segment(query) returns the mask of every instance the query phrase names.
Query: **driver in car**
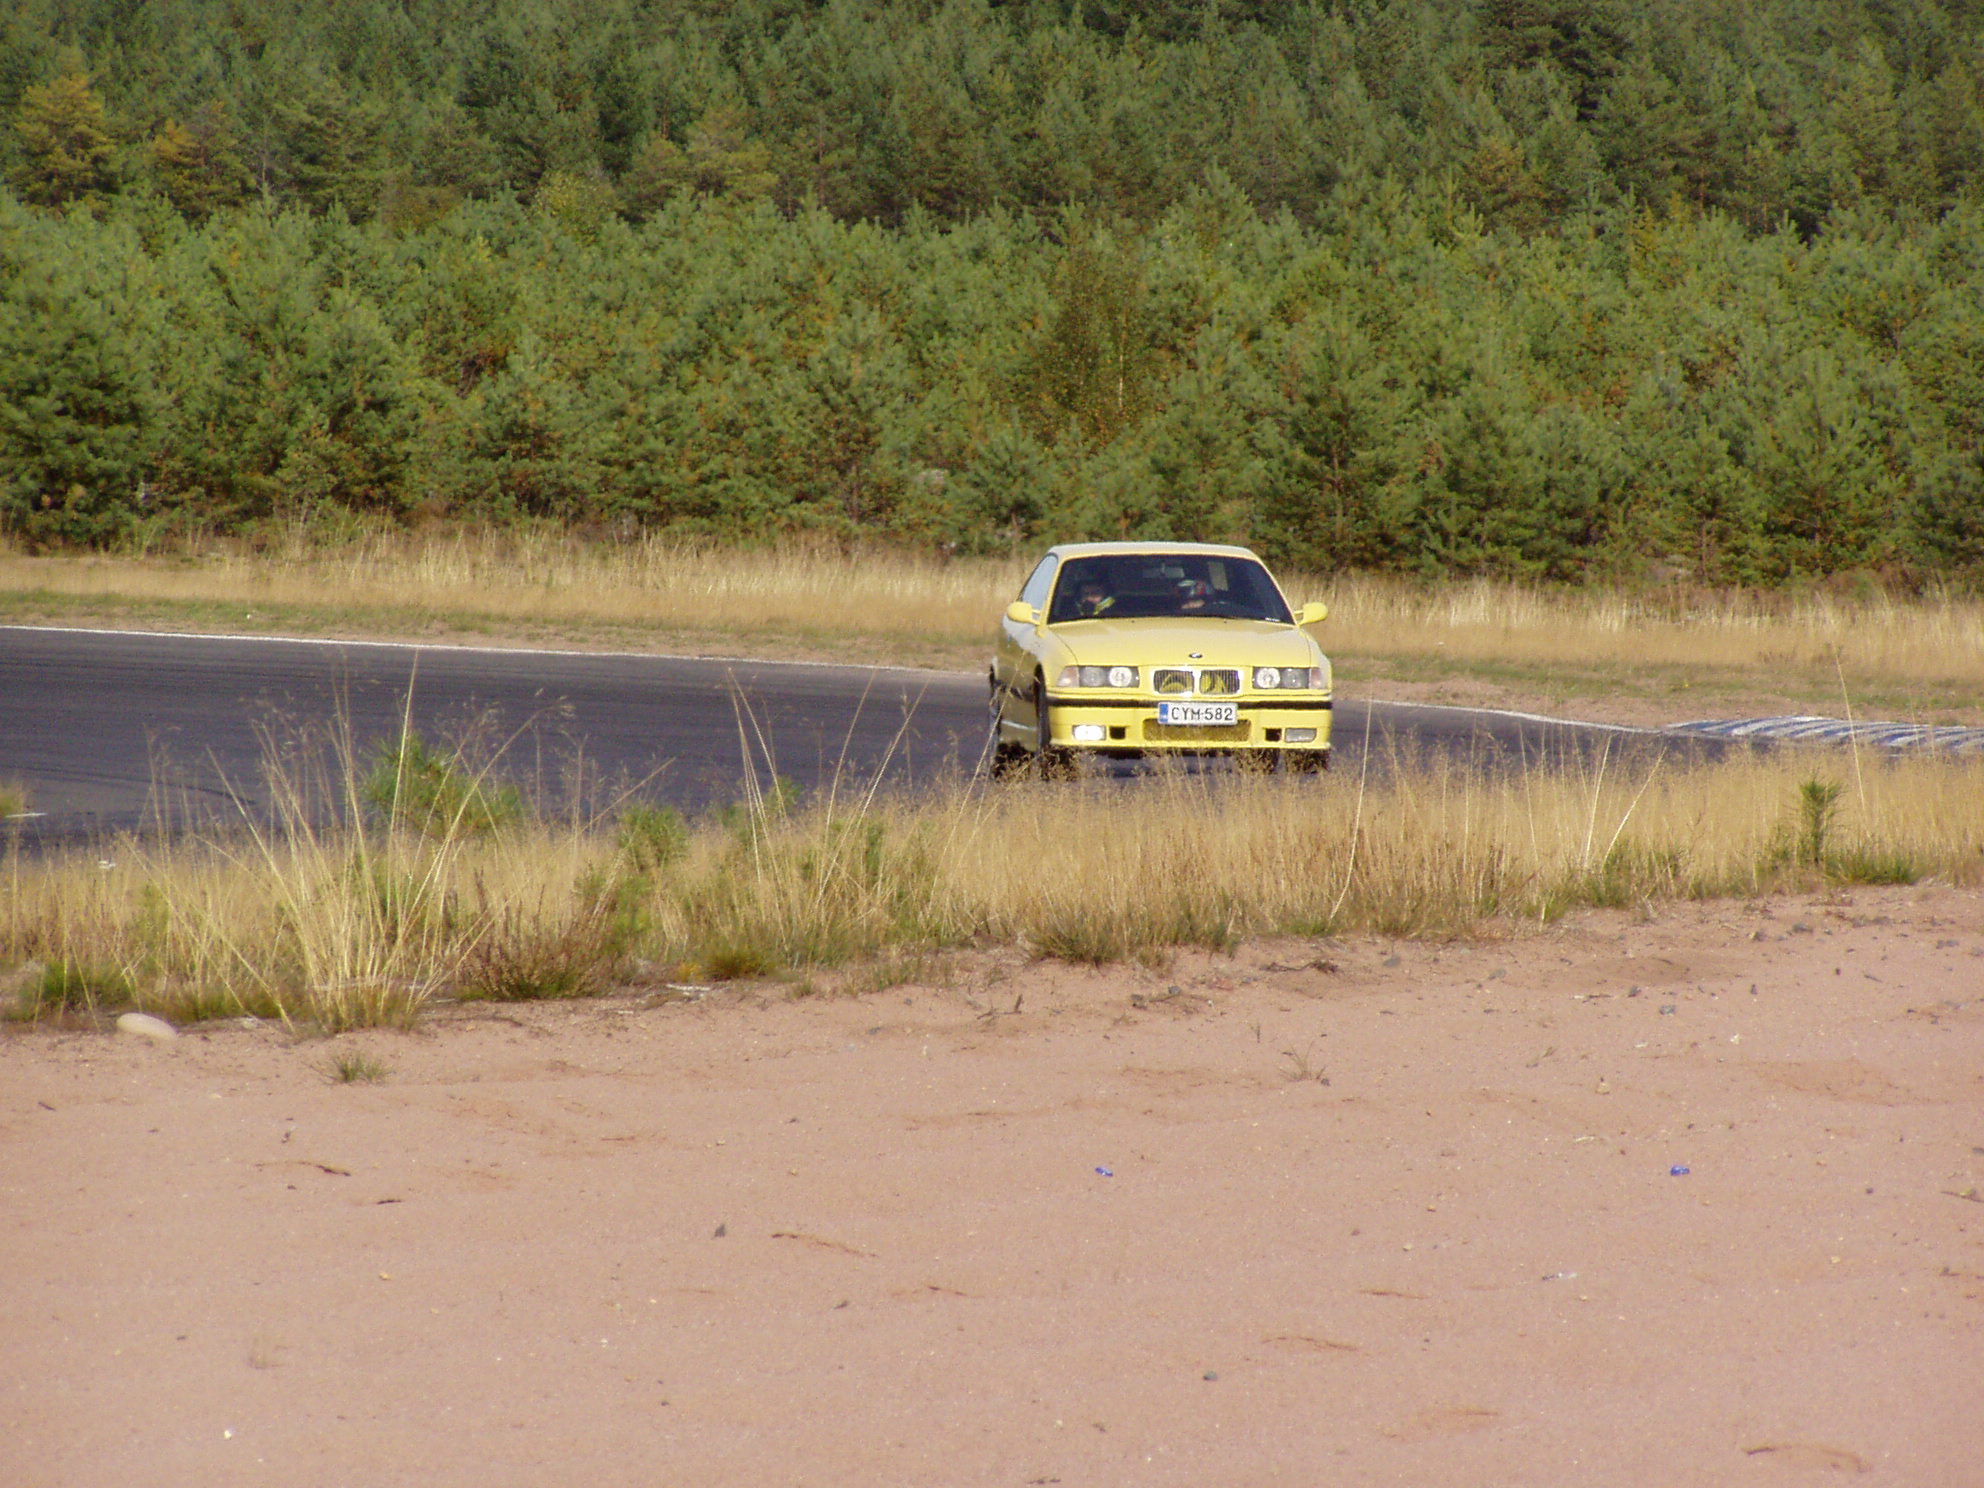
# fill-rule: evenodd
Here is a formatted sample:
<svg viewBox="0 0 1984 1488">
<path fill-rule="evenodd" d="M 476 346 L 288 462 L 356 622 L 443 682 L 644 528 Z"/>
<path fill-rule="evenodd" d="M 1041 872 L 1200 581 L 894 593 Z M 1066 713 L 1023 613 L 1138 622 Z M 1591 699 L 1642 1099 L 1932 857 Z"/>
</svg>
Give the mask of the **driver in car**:
<svg viewBox="0 0 1984 1488">
<path fill-rule="evenodd" d="M 1114 604 L 1114 597 L 1100 579 L 1087 579 L 1081 584 L 1078 595 L 1077 614 L 1079 618 L 1094 618 L 1105 614 Z"/>
<path fill-rule="evenodd" d="M 1179 582 L 1179 611 L 1184 612 L 1204 611 L 1210 596 L 1210 586 L 1203 580 L 1186 579 Z"/>
</svg>

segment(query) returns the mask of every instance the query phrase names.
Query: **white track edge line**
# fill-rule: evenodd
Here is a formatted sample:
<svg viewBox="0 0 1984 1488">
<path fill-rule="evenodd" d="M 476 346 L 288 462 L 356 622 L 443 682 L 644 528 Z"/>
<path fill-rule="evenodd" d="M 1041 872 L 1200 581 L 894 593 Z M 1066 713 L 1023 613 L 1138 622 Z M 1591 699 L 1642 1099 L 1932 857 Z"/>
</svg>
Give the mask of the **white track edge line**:
<svg viewBox="0 0 1984 1488">
<path fill-rule="evenodd" d="M 1478 714 L 1582 729 L 1634 734 L 1657 734 L 1667 732 L 1671 726 L 1632 726 L 1565 718 L 1520 711 L 1470 706 L 1397 700 L 1359 699 L 1363 703 L 1380 707 Z"/>
</svg>

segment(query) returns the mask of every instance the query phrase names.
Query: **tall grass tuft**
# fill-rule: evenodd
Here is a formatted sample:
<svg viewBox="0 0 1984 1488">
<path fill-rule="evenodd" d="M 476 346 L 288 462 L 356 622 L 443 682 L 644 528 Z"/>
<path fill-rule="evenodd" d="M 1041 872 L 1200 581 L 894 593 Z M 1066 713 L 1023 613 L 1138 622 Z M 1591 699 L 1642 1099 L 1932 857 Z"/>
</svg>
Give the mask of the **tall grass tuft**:
<svg viewBox="0 0 1984 1488">
<path fill-rule="evenodd" d="M 469 772 L 458 753 L 431 750 L 406 731 L 375 759 L 363 760 L 347 733 L 265 749 L 266 813 L 239 806 L 231 820 L 211 821 L 175 838 L 119 840 L 108 852 L 9 861 L 0 954 L 44 957 L 50 963 L 123 967 L 131 1002 L 185 1020 L 249 1013 L 330 1032 L 358 1026 L 410 1024 L 430 998 L 460 991 L 466 965 L 483 945 L 501 946 L 518 921 L 519 878 L 557 855 L 554 830 L 536 825 L 512 841 L 490 829 L 521 814 L 521 797 L 491 784 L 489 770 Z M 465 905 L 463 892 L 479 874 L 498 885 L 488 905 Z"/>
</svg>

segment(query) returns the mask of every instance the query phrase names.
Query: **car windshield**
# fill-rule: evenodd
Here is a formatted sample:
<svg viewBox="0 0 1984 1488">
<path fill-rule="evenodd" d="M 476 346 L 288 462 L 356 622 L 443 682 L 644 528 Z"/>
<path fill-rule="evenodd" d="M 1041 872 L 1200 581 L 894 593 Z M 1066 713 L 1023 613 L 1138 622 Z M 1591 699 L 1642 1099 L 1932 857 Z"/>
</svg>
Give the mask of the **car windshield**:
<svg viewBox="0 0 1984 1488">
<path fill-rule="evenodd" d="M 1050 625 L 1086 619 L 1184 618 L 1201 617 L 1293 623 L 1287 604 L 1263 566 L 1253 559 L 1222 556 L 1163 554 L 1113 554 L 1070 558 L 1061 567 L 1048 616 Z"/>
</svg>

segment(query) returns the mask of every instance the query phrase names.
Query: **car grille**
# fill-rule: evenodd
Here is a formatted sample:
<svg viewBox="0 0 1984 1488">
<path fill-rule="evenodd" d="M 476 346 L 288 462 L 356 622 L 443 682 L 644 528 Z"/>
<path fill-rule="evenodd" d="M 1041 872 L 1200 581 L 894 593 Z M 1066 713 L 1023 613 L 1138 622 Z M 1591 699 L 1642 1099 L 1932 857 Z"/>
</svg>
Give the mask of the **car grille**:
<svg viewBox="0 0 1984 1488">
<path fill-rule="evenodd" d="M 1214 696 L 1233 696 L 1240 692 L 1240 672 L 1234 669 L 1165 668 L 1155 670 L 1152 677 L 1153 688 L 1160 696 L 1180 696 L 1195 693 Z"/>
</svg>

